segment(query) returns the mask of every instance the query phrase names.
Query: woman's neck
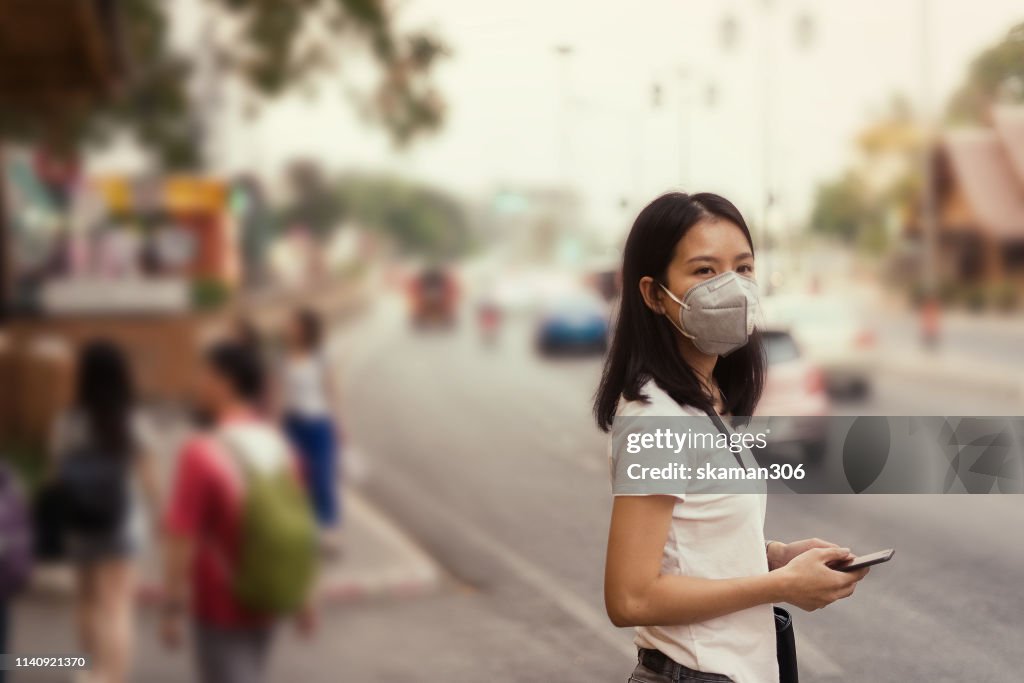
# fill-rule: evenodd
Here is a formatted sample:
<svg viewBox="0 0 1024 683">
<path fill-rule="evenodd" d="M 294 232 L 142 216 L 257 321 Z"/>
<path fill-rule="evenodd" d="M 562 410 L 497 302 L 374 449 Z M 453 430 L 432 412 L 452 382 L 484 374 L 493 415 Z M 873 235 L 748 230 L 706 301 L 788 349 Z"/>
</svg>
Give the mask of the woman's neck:
<svg viewBox="0 0 1024 683">
<path fill-rule="evenodd" d="M 713 378 L 713 373 L 718 359 L 718 355 L 710 355 L 700 352 L 689 338 L 678 335 L 678 349 L 683 359 L 696 373 L 704 388 L 717 404 L 719 393 Z"/>
</svg>

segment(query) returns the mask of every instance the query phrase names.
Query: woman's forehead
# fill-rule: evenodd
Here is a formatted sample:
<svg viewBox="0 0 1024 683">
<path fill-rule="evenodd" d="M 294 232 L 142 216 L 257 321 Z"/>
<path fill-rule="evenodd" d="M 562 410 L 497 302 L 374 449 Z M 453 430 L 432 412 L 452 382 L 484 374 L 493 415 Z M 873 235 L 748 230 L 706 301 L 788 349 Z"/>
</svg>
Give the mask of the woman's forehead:
<svg viewBox="0 0 1024 683">
<path fill-rule="evenodd" d="M 734 223 L 727 219 L 703 219 L 693 226 L 679 242 L 676 248 L 676 256 L 705 255 L 711 255 L 721 258 L 731 258 L 751 251 L 748 241 L 742 230 Z"/>
</svg>

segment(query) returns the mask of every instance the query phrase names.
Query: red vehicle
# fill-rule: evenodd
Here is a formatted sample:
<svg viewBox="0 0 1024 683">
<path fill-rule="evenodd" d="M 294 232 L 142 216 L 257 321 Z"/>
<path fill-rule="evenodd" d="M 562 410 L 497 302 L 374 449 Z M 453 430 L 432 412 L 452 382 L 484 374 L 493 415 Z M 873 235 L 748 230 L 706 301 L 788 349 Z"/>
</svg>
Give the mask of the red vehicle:
<svg viewBox="0 0 1024 683">
<path fill-rule="evenodd" d="M 457 285 L 452 274 L 440 268 L 427 268 L 414 278 L 410 288 L 410 311 L 412 324 L 418 328 L 433 326 L 451 327 L 456 323 L 457 315 L 458 291 Z"/>
<path fill-rule="evenodd" d="M 501 310 L 492 300 L 484 300 L 477 306 L 477 319 L 483 344 L 490 346 L 496 343 L 500 329 L 501 321 Z"/>
</svg>

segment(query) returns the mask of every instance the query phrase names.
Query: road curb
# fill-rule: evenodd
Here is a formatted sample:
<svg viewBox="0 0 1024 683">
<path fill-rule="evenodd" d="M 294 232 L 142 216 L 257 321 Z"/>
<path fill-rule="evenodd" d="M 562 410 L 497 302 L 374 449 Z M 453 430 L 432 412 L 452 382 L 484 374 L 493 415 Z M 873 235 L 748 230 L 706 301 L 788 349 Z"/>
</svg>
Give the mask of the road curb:
<svg viewBox="0 0 1024 683">
<path fill-rule="evenodd" d="M 439 566 L 425 551 L 387 517 L 357 492 L 352 491 L 347 494 L 346 506 L 348 515 L 359 515 L 364 523 L 370 527 L 378 540 L 390 546 L 396 557 L 389 566 L 370 572 L 366 571 L 352 574 L 341 571 L 334 575 L 328 574 L 323 577 L 316 590 L 321 602 L 327 604 L 348 603 L 372 598 L 389 597 L 413 597 L 428 594 L 440 585 L 442 576 Z"/>
<path fill-rule="evenodd" d="M 417 544 L 388 518 L 356 491 L 345 491 L 345 501 L 347 514 L 360 520 L 360 524 L 369 527 L 377 542 L 387 546 L 389 561 L 385 566 L 353 572 L 348 570 L 343 560 L 335 568 L 326 570 L 320 577 L 314 591 L 318 604 L 325 606 L 348 604 L 375 599 L 404 599 L 428 595 L 439 588 L 443 579 L 443 574 L 438 564 Z M 28 593 L 31 597 L 68 599 L 73 595 L 75 584 L 73 567 L 66 564 L 36 567 Z M 136 599 L 141 606 L 152 607 L 162 603 L 163 591 L 159 578 L 152 575 L 144 575 L 139 580 Z"/>
<path fill-rule="evenodd" d="M 1016 400 L 1024 400 L 1024 372 L 996 364 L 980 363 L 944 356 L 940 352 L 930 356 L 926 351 L 918 354 L 900 354 L 884 355 L 879 360 L 879 369 L 888 375 L 925 383 L 930 382 L 953 384 L 961 388 L 978 390 Z"/>
</svg>

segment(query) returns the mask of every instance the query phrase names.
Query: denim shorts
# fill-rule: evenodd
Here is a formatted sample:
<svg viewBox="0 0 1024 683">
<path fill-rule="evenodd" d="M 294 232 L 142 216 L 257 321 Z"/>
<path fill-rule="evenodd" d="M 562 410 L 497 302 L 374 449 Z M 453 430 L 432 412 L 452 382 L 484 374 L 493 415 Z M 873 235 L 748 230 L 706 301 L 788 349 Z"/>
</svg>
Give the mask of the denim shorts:
<svg viewBox="0 0 1024 683">
<path fill-rule="evenodd" d="M 674 661 L 656 650 L 641 649 L 638 653 L 638 663 L 629 679 L 629 683 L 733 683 L 731 678 L 722 674 L 698 672 Z"/>
</svg>

